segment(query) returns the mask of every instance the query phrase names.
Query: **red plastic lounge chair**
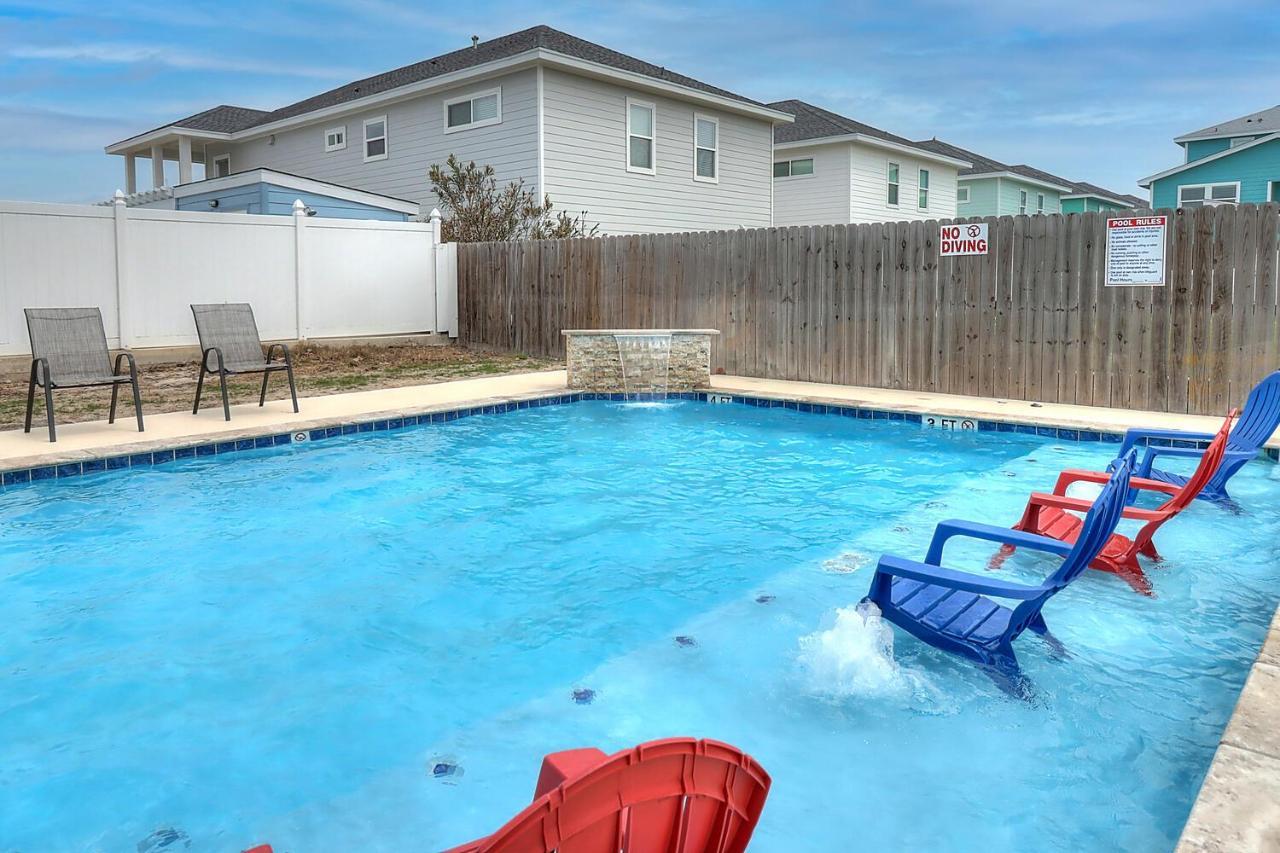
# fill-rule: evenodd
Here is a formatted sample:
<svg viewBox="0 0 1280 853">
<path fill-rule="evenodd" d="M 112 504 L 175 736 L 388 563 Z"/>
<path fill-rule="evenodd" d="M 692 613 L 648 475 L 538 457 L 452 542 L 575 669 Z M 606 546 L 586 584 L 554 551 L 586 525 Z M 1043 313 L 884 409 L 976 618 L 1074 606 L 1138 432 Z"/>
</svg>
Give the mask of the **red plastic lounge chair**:
<svg viewBox="0 0 1280 853">
<path fill-rule="evenodd" d="M 576 749 L 545 756 L 533 802 L 493 835 L 449 850 L 445 853 L 698 853 L 740 853 L 745 850 L 757 823 L 771 783 L 769 776 L 754 759 L 732 746 L 712 740 L 677 738 L 653 741 L 606 757 L 599 749 Z"/>
<path fill-rule="evenodd" d="M 1138 560 L 1140 554 L 1158 562 L 1161 558 L 1152 539 L 1160 526 L 1189 506 L 1217 473 L 1224 459 L 1232 421 L 1238 412 L 1232 410 L 1204 453 L 1194 473 L 1181 486 L 1145 478 L 1131 477 L 1130 489 L 1161 492 L 1171 496 L 1155 509 L 1124 508 L 1122 518 L 1146 522 L 1132 539 L 1115 532 L 1089 566 L 1095 569 L 1110 572 L 1123 578 L 1139 593 L 1150 596 L 1153 589 Z M 1066 510 L 1086 512 L 1093 506 L 1090 500 L 1066 497 L 1066 487 L 1075 482 L 1107 483 L 1109 474 L 1079 470 L 1066 470 L 1060 474 L 1052 494 L 1032 493 L 1023 516 L 1013 529 L 1046 536 L 1068 543 L 1075 543 L 1083 522 Z M 1004 545 L 992 559 L 991 567 L 997 569 L 1016 547 Z"/>
</svg>

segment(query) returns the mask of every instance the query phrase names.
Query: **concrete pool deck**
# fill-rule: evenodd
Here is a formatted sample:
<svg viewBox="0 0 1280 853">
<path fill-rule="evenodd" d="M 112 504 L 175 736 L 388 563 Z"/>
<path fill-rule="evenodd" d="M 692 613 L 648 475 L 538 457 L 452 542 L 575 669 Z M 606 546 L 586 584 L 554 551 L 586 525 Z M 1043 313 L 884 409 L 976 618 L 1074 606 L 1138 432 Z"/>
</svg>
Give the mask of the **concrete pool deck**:
<svg viewBox="0 0 1280 853">
<path fill-rule="evenodd" d="M 296 415 L 287 401 L 271 401 L 262 409 L 251 403 L 232 406 L 232 421 L 224 421 L 220 406 L 210 405 L 196 417 L 187 411 L 146 416 L 147 432 L 137 433 L 130 413 L 123 413 L 113 426 L 102 421 L 59 426 L 59 442 L 50 444 L 42 423 L 36 422 L 30 435 L 18 430 L 0 432 L 0 471 L 12 471 L 127 454 L 327 427 L 339 424 L 484 404 L 546 397 L 568 393 L 566 371 L 555 370 L 302 398 Z M 1179 843 L 1178 851 L 1280 851 L 1280 613 L 1278 609 L 1264 644 L 1246 682 Z M 1196 416 L 951 395 L 728 376 L 712 376 L 709 392 L 920 414 L 1118 433 L 1136 425 L 1213 433 L 1221 423 L 1221 416 Z M 1280 447 L 1274 436 L 1267 447 Z"/>
</svg>

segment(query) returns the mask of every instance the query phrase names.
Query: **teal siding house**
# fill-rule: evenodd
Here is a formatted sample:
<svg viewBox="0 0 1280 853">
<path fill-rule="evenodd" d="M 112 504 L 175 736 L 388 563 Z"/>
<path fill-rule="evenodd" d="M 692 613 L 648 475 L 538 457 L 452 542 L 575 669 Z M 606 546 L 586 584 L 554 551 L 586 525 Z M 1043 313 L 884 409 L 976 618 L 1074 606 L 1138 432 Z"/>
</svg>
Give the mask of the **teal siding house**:
<svg viewBox="0 0 1280 853">
<path fill-rule="evenodd" d="M 957 213 L 958 217 L 1047 214 L 1131 209 L 1145 206 L 1145 201 L 1136 197 L 1112 192 L 1092 184 L 1073 181 L 1024 164 L 1010 165 L 935 138 L 914 143 L 919 146 L 950 157 L 969 161 L 973 165 L 958 174 Z"/>
<path fill-rule="evenodd" d="M 1189 208 L 1219 204 L 1280 202 L 1280 105 L 1266 110 L 1237 118 L 1179 136 L 1174 141 L 1184 149 L 1184 163 L 1143 179 L 1139 184 L 1151 191 L 1152 208 Z"/>
<path fill-rule="evenodd" d="M 178 210 L 213 212 L 231 212 L 273 215 L 292 215 L 295 201 L 302 200 L 308 215 L 329 218 L 389 221 L 409 221 L 419 214 L 419 205 L 414 202 L 267 169 L 254 169 L 179 185 L 172 189 L 173 207 Z"/>
</svg>

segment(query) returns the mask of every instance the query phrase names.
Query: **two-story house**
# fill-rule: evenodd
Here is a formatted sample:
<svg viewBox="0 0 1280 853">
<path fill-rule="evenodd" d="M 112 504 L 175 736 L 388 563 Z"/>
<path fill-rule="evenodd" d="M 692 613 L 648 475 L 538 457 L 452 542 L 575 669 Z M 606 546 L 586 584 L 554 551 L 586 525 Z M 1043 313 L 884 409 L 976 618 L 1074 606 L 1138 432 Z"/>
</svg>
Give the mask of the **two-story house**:
<svg viewBox="0 0 1280 853">
<path fill-rule="evenodd" d="M 193 164 L 202 164 L 207 179 L 263 169 L 420 204 L 423 213 L 438 205 L 427 178 L 429 168 L 455 153 L 461 160 L 493 165 L 500 183 L 520 179 L 538 195 L 548 194 L 557 208 L 598 223 L 602 234 L 769 226 L 772 221 L 771 167 L 774 125 L 791 123 L 793 117 L 781 110 L 545 26 L 537 26 L 360 80 L 271 111 L 221 105 L 110 145 L 106 152 L 124 157 L 126 191 L 137 191 L 137 160 L 150 159 L 154 187 L 165 183 L 164 161 L 176 159 L 179 185 L 193 182 Z"/>
<path fill-rule="evenodd" d="M 1280 105 L 1274 107 L 1207 127 L 1179 136 L 1173 141 L 1183 148 L 1184 163 L 1142 179 L 1139 185 L 1150 190 L 1152 208 L 1188 208 L 1219 204 L 1280 202 Z"/>
<path fill-rule="evenodd" d="M 768 107 L 795 117 L 795 122 L 775 127 L 773 172 L 775 224 L 782 225 L 854 223 L 953 218 L 956 214 L 957 172 L 969 165 L 965 159 L 927 149 L 907 139 L 799 100 L 787 100 L 771 103 Z"/>
</svg>

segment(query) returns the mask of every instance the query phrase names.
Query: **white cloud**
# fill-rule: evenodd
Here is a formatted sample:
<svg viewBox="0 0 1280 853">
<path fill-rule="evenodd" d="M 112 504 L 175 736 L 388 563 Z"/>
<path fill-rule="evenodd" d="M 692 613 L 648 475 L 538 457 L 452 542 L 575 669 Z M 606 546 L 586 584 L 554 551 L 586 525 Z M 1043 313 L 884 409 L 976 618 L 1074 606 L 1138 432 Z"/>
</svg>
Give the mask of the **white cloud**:
<svg viewBox="0 0 1280 853">
<path fill-rule="evenodd" d="M 250 58 L 227 56 L 216 56 L 164 47 L 103 42 L 72 45 L 40 46 L 34 45 L 22 45 L 8 49 L 8 56 L 18 59 L 75 62 L 116 65 L 156 65 L 184 71 L 213 71 L 294 76 L 332 80 L 354 75 L 350 70 L 328 66 L 309 66 L 286 61 L 263 61 Z"/>
</svg>

